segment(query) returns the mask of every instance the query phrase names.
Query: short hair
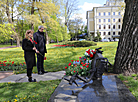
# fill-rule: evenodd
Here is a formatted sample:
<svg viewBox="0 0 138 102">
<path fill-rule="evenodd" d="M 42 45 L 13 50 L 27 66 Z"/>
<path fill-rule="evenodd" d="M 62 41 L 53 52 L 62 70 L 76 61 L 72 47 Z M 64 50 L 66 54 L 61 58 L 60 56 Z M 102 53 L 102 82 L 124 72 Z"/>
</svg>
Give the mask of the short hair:
<svg viewBox="0 0 138 102">
<path fill-rule="evenodd" d="M 31 30 L 27 30 L 25 34 L 25 38 L 29 40 L 28 34 L 30 33 L 33 34 L 33 31 Z"/>
<path fill-rule="evenodd" d="M 41 24 L 38 28 L 39 29 L 44 28 Z"/>
</svg>

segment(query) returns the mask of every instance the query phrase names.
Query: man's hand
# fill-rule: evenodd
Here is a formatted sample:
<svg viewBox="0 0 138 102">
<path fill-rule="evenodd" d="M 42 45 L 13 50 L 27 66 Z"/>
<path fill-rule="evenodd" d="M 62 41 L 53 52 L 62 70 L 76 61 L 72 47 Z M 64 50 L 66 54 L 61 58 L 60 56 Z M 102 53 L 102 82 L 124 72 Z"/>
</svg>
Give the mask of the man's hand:
<svg viewBox="0 0 138 102">
<path fill-rule="evenodd" d="M 36 53 L 40 53 L 39 52 L 36 48 L 35 52 L 36 50 Z"/>
</svg>

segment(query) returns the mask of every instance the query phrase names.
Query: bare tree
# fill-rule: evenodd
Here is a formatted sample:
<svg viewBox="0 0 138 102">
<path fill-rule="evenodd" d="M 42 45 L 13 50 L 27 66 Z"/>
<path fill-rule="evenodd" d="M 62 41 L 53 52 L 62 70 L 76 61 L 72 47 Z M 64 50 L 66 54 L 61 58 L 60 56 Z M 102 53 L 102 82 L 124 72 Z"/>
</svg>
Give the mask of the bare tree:
<svg viewBox="0 0 138 102">
<path fill-rule="evenodd" d="M 115 59 L 114 70 L 115 73 L 123 73 L 125 75 L 131 75 L 133 73 L 138 73 L 138 15 L 137 17 L 138 13 L 138 1 L 136 0 L 125 0 L 126 4 L 124 17 L 123 19 L 123 23 L 120 37 L 118 45 Z"/>
<path fill-rule="evenodd" d="M 64 0 L 65 8 L 65 24 L 68 28 L 68 24 L 69 20 L 73 14 L 74 13 L 79 10 L 78 7 L 78 1 L 76 0 Z"/>
</svg>

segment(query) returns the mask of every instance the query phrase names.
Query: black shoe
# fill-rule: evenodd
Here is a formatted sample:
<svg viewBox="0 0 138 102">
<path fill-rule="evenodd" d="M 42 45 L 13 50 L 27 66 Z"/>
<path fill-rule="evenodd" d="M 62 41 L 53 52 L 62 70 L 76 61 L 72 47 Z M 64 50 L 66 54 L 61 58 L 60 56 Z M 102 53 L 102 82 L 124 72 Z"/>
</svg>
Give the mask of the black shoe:
<svg viewBox="0 0 138 102">
<path fill-rule="evenodd" d="M 46 71 L 42 71 L 42 73 L 49 73 Z"/>
<path fill-rule="evenodd" d="M 43 75 L 44 73 L 40 71 L 39 70 L 38 75 Z"/>
<path fill-rule="evenodd" d="M 28 80 L 30 82 L 36 82 L 36 79 L 32 80 L 32 77 L 29 77 Z"/>
</svg>

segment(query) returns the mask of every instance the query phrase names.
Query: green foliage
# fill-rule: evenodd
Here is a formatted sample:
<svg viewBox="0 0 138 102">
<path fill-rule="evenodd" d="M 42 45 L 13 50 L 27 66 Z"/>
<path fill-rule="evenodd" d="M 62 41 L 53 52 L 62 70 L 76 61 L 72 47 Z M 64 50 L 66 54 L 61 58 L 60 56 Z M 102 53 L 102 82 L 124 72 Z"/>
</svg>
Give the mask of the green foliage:
<svg viewBox="0 0 138 102">
<path fill-rule="evenodd" d="M 59 43 L 59 45 L 68 45 L 66 44 L 70 45 L 74 45 L 76 47 L 86 47 L 98 45 L 94 42 L 92 41 L 67 41 L 65 42 Z"/>
<path fill-rule="evenodd" d="M 99 32 L 100 31 L 97 31 L 97 35 L 98 36 L 94 37 L 94 41 L 101 41 L 101 36 Z"/>
<path fill-rule="evenodd" d="M 7 41 L 11 39 L 11 35 L 14 35 L 14 31 L 12 30 L 13 26 L 13 25 L 8 23 L 6 24 L 0 24 L 0 43 L 3 42 Z"/>
</svg>

